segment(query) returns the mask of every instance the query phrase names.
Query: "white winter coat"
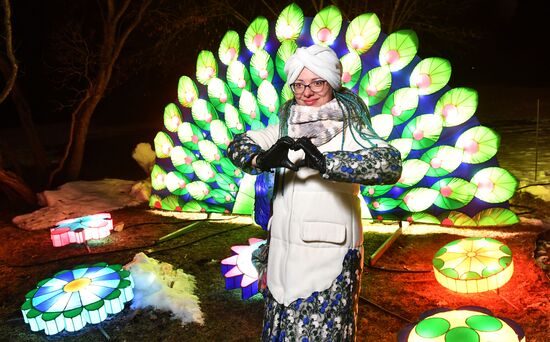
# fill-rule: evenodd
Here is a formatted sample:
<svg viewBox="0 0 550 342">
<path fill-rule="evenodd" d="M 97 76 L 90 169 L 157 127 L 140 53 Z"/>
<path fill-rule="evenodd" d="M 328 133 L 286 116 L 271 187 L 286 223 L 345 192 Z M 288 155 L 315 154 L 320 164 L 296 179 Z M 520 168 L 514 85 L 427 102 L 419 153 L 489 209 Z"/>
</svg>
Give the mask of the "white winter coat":
<svg viewBox="0 0 550 342">
<path fill-rule="evenodd" d="M 267 286 L 277 302 L 288 305 L 299 298 L 307 298 L 312 292 L 326 290 L 341 272 L 344 257 L 350 248 L 362 249 L 363 241 L 359 194 L 359 184 L 336 182 L 321 178 L 319 171 L 303 167 L 297 172 L 282 168 L 282 174 L 273 204 L 272 216 L 268 224 L 271 236 L 267 272 Z M 352 137 L 348 128 L 325 144 L 318 147 L 321 152 L 327 152 L 344 150 L 355 151 L 362 149 Z M 268 149 L 279 139 L 279 125 L 274 125 L 261 130 L 247 132 L 247 136 L 264 150 Z M 289 158 L 293 163 L 304 158 L 304 151 L 289 151 Z M 388 146 L 384 140 L 376 140 L 378 146 Z M 342 135 L 345 131 L 345 135 L 342 149 Z"/>
</svg>

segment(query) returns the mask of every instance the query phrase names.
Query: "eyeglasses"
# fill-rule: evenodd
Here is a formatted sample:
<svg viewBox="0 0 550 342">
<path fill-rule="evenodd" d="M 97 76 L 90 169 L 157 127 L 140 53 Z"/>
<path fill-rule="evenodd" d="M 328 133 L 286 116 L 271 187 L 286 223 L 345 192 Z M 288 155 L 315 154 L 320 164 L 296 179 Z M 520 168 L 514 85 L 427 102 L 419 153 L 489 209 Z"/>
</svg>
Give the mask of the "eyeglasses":
<svg viewBox="0 0 550 342">
<path fill-rule="evenodd" d="M 305 89 L 309 87 L 312 92 L 317 93 L 321 91 L 324 87 L 324 86 L 327 81 L 325 80 L 315 80 L 309 84 L 297 83 L 293 83 L 289 86 L 295 94 L 302 94 L 305 90 Z"/>
</svg>

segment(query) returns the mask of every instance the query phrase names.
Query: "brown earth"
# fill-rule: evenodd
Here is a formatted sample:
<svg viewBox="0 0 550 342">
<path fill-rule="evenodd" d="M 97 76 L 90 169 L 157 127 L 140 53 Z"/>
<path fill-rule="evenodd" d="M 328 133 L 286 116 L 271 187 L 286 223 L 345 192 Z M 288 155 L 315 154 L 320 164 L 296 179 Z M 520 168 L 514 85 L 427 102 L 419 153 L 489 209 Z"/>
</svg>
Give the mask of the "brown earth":
<svg viewBox="0 0 550 342">
<path fill-rule="evenodd" d="M 239 290 L 226 291 L 220 271 L 220 260 L 228 256 L 232 245 L 245 243 L 249 237 L 265 237 L 264 232 L 257 226 L 232 220 L 209 220 L 201 222 L 197 230 L 159 244 L 159 238 L 189 223 L 175 218 L 154 215 L 145 206 L 112 211 L 114 223 L 124 222 L 125 228 L 120 232 L 113 232 L 108 238 L 89 243 L 90 253 L 81 245 L 72 245 L 56 248 L 52 246 L 48 231 L 25 231 L 10 224 L 10 215 L 3 215 L 0 221 L 0 231 L 4 240 L 0 252 L 0 340 L 13 341 L 96 341 L 107 340 L 106 334 L 112 341 L 258 341 L 260 333 L 263 307 L 262 299 L 241 300 Z M 374 267 L 366 267 L 362 282 L 362 295 L 358 323 L 358 341 L 395 341 L 398 331 L 409 322 L 414 322 L 422 312 L 437 307 L 456 308 L 467 305 L 484 306 L 495 314 L 513 319 L 524 328 L 528 341 L 547 341 L 550 337 L 550 282 L 548 277 L 534 261 L 533 254 L 537 237 L 548 225 L 522 223 L 509 227 L 476 229 L 480 235 L 493 237 L 508 245 L 513 252 L 515 272 L 511 280 L 498 291 L 491 291 L 479 294 L 458 294 L 445 289 L 436 282 L 431 267 L 432 256 L 441 246 L 465 235 L 471 234 L 471 230 L 437 229 L 415 234 L 421 227 L 410 226 L 393 244 L 376 263 Z M 77 332 L 48 336 L 41 332 L 32 332 L 23 321 L 19 309 L 24 300 L 24 295 L 39 281 L 78 264 L 101 262 L 127 264 L 138 251 L 158 260 L 168 262 L 197 278 L 197 291 L 205 318 L 205 325 L 189 324 L 183 326 L 168 313 L 152 309 L 132 310 L 127 306 L 125 310 L 98 325 L 89 325 Z M 524 212 L 523 216 L 550 222 L 550 208 L 547 204 L 528 195 L 517 195 L 512 202 L 523 205 L 513 209 Z M 365 255 L 370 255 L 388 238 L 389 234 L 366 232 L 365 237 Z"/>
</svg>

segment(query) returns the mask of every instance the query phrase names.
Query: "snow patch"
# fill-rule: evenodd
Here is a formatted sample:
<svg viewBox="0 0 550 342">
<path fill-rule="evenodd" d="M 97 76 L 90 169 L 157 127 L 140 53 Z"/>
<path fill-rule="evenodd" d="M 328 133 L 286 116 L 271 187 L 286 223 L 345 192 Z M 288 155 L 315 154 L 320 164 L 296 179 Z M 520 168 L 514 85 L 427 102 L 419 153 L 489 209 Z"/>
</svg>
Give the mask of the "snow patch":
<svg viewBox="0 0 550 342">
<path fill-rule="evenodd" d="M 28 230 L 35 230 L 51 228 L 55 226 L 57 222 L 66 219 L 79 217 L 103 212 L 107 212 L 125 207 L 137 206 L 148 200 L 148 196 L 142 192 L 146 191 L 146 187 L 142 185 L 135 189 L 136 184 L 143 183 L 129 180 L 111 179 L 105 179 L 96 181 L 80 181 L 70 182 L 63 185 L 56 190 L 50 191 L 45 191 L 39 195 L 42 203 L 45 207 L 30 213 L 14 217 L 12 221 L 16 225 L 21 228 Z"/>
<path fill-rule="evenodd" d="M 550 186 L 546 185 L 533 185 L 525 188 L 521 190 L 529 193 L 536 197 L 541 199 L 547 202 L 550 202 Z"/>
<path fill-rule="evenodd" d="M 134 298 L 131 306 L 133 309 L 150 307 L 165 311 L 169 311 L 184 324 L 189 322 L 204 323 L 204 317 L 199 305 L 199 299 L 194 293 L 196 286 L 196 282 L 194 276 L 185 273 L 180 269 L 174 269 L 171 264 L 164 262 L 160 262 L 153 258 L 148 257 L 143 253 L 137 253 L 131 262 L 123 267 L 131 272 L 134 283 Z"/>
<path fill-rule="evenodd" d="M 521 223 L 529 225 L 538 226 L 544 226 L 544 222 L 542 220 L 535 218 L 519 217 Z"/>
<path fill-rule="evenodd" d="M 142 143 L 137 144 L 132 154 L 133 158 L 147 174 L 150 174 L 154 166 L 156 157 L 155 153 L 152 148 L 151 144 L 142 142 Z"/>
</svg>

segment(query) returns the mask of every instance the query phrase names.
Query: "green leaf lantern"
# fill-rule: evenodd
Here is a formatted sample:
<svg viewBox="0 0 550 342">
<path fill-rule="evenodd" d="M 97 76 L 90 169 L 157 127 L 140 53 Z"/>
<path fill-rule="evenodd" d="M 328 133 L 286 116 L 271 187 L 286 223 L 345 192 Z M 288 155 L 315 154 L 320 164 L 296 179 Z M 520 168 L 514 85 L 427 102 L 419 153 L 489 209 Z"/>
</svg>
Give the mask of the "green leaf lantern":
<svg viewBox="0 0 550 342">
<path fill-rule="evenodd" d="M 228 65 L 237 59 L 239 55 L 240 51 L 240 39 L 239 34 L 235 31 L 231 30 L 226 32 L 226 33 L 222 39 L 218 51 L 218 55 L 220 60 L 223 64 Z"/>
<path fill-rule="evenodd" d="M 441 58 L 427 58 L 418 63 L 413 70 L 410 77 L 410 86 L 418 89 L 419 95 L 428 95 L 436 92 L 446 86 L 451 76 L 451 67 L 448 60 Z"/>
<path fill-rule="evenodd" d="M 379 54 L 379 60 L 380 66 L 388 66 L 392 72 L 399 71 L 405 67 L 412 61 L 416 54 L 418 49 L 418 38 L 415 32 L 411 30 L 402 30 L 393 33 L 387 36 L 382 45 Z"/>
<path fill-rule="evenodd" d="M 164 125 L 168 131 L 173 132 L 177 132 L 178 128 L 182 121 L 182 117 L 181 112 L 177 106 L 176 104 L 171 103 L 165 107 L 164 114 Z"/>
<path fill-rule="evenodd" d="M 277 20 L 275 27 L 276 36 L 279 41 L 283 43 L 286 41 L 295 41 L 299 36 L 303 28 L 304 24 L 304 15 L 300 7 L 294 3 L 293 3 L 283 9 Z"/>
<path fill-rule="evenodd" d="M 348 50 L 353 51 L 360 55 L 369 50 L 377 40 L 381 31 L 381 27 L 379 19 L 374 13 L 365 13 L 358 16 L 351 21 L 347 29 L 345 39 Z"/>
<path fill-rule="evenodd" d="M 170 157 L 172 150 L 174 147 L 173 141 L 172 140 L 168 134 L 162 132 L 158 132 L 154 139 L 155 149 L 156 156 L 159 158 L 166 158 Z"/>
<path fill-rule="evenodd" d="M 464 207 L 466 205 L 473 199 L 476 189 L 475 185 L 460 178 L 453 177 L 442 179 L 432 185 L 431 188 L 439 192 L 439 194 L 434 203 L 436 205 L 441 208 L 446 209 L 453 210 Z"/>
<path fill-rule="evenodd" d="M 476 126 L 469 129 L 460 135 L 455 145 L 458 148 L 464 150 L 463 160 L 465 163 L 474 164 L 482 163 L 490 159 L 496 155 L 500 142 L 500 137 L 492 130 L 483 126 Z"/>
<path fill-rule="evenodd" d="M 500 203 L 509 199 L 513 196 L 517 187 L 518 183 L 516 178 L 509 173 L 511 172 L 499 167 L 490 167 L 479 170 L 472 178 L 471 183 L 477 185 L 477 190 L 474 196 L 488 203 Z"/>
<path fill-rule="evenodd" d="M 278 76 L 285 82 L 287 78 L 284 69 L 286 62 L 290 56 L 294 54 L 298 47 L 297 43 L 292 40 L 284 40 L 277 51 L 275 63 Z"/>
<path fill-rule="evenodd" d="M 214 78 L 209 81 L 208 87 L 208 95 L 210 102 L 218 112 L 225 112 L 225 108 L 226 104 L 233 104 L 233 100 L 232 93 L 230 89 L 227 84 L 218 78 Z"/>
<path fill-rule="evenodd" d="M 242 90 L 246 89 L 247 90 L 251 90 L 251 84 L 250 75 L 246 67 L 240 61 L 236 60 L 236 61 L 231 62 L 227 70 L 227 76 L 226 74 L 228 84 L 232 92 L 237 96 L 241 96 Z"/>
<path fill-rule="evenodd" d="M 273 78 L 274 72 L 274 65 L 273 61 L 268 53 L 264 50 L 258 50 L 252 55 L 250 62 L 250 69 L 251 77 L 256 86 L 260 86 L 261 83 L 265 80 L 271 82 Z"/>
<path fill-rule="evenodd" d="M 359 79 L 362 71 L 361 60 L 359 56 L 356 52 L 352 51 L 345 55 L 341 59 L 341 63 L 343 68 L 342 77 L 342 84 L 343 86 L 351 89 L 355 86 Z"/>
<path fill-rule="evenodd" d="M 342 16 L 338 7 L 332 5 L 324 8 L 315 16 L 311 25 L 310 32 L 312 38 L 315 44 L 330 46 L 339 35 L 342 24 Z"/>
<path fill-rule="evenodd" d="M 457 126 L 465 122 L 473 116 L 477 108 L 478 102 L 478 95 L 475 90 L 468 88 L 455 88 L 446 92 L 437 102 L 434 110 L 434 114 L 442 117 L 444 127 L 452 127 Z"/>
<path fill-rule="evenodd" d="M 245 44 L 249 51 L 253 53 L 263 50 L 267 40 L 269 31 L 269 24 L 267 19 L 263 16 L 259 16 L 253 21 L 247 29 L 245 33 L 244 40 Z"/>
<path fill-rule="evenodd" d="M 198 99 L 199 95 L 198 94 L 198 90 L 195 84 L 192 79 L 187 76 L 183 76 L 179 78 L 178 87 L 178 99 L 180 104 L 185 107 L 191 108 L 194 102 Z"/>
<path fill-rule="evenodd" d="M 199 53 L 197 60 L 196 69 L 196 73 L 197 81 L 203 85 L 207 85 L 212 78 L 217 77 L 217 73 L 218 69 L 217 63 L 213 53 L 207 50 L 204 50 Z"/>
<path fill-rule="evenodd" d="M 370 70 L 362 79 L 360 83 L 359 92 L 360 96 L 368 106 L 373 106 L 379 103 L 385 99 L 389 93 L 392 82 L 391 72 L 389 66 L 384 66 L 382 67 L 377 67 Z"/>
<path fill-rule="evenodd" d="M 399 125 L 411 118 L 415 112 L 417 108 L 419 99 L 418 94 L 418 90 L 414 88 L 401 88 L 390 94 L 385 102 L 382 110 L 382 114 L 389 114 L 393 116 L 394 125 Z"/>
</svg>

